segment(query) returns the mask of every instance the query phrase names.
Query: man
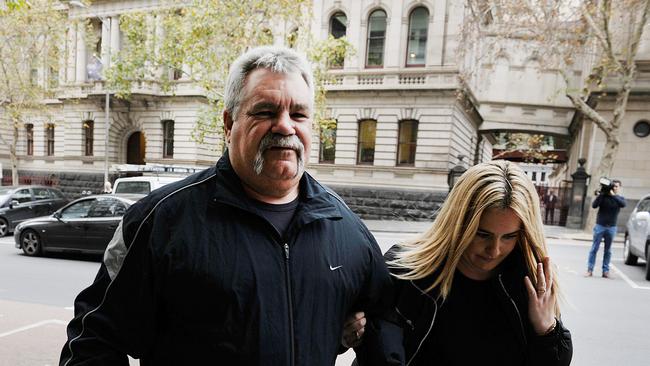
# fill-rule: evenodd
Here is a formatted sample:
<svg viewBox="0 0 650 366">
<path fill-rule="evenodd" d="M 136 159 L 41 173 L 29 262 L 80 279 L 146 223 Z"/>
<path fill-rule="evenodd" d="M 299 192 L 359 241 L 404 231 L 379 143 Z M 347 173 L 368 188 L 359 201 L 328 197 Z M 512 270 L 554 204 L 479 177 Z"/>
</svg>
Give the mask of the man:
<svg viewBox="0 0 650 366">
<path fill-rule="evenodd" d="M 624 197 L 617 195 L 622 183 L 618 180 L 612 180 L 611 189 L 601 189 L 592 204 L 592 208 L 598 208 L 597 221 L 593 229 L 593 241 L 588 260 L 587 278 L 592 276 L 598 250 L 601 242 L 604 237 L 604 251 L 602 267 L 602 277 L 610 278 L 609 267 L 611 256 L 611 244 L 617 232 L 617 219 L 620 209 L 626 205 Z"/>
<path fill-rule="evenodd" d="M 381 310 L 381 294 L 391 282 L 380 251 L 369 231 L 338 197 L 323 187 L 304 171 L 310 150 L 314 92 L 311 70 L 305 60 L 290 49 L 263 47 L 248 51 L 233 64 L 226 84 L 224 122 L 228 150 L 213 168 L 157 190 L 131 207 L 105 253 L 104 261 L 94 283 L 80 294 L 75 301 L 75 316 L 68 328 L 68 340 L 62 351 L 60 365 L 127 365 L 127 354 L 140 359 L 143 365 L 334 365 L 346 315 L 360 309 L 370 312 Z"/>
<path fill-rule="evenodd" d="M 557 201 L 557 197 L 552 189 L 549 189 L 543 197 L 543 201 L 545 209 L 545 224 L 549 224 L 549 215 L 550 217 L 550 224 L 554 224 L 554 216 L 555 206 Z"/>
</svg>

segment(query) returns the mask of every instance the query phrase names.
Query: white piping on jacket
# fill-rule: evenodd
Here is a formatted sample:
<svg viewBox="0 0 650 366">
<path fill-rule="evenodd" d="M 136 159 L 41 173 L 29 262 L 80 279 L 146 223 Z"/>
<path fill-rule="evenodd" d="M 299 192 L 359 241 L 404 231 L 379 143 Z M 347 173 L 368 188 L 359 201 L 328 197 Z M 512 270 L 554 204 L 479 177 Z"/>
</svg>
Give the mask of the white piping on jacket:
<svg viewBox="0 0 650 366">
<path fill-rule="evenodd" d="M 408 281 L 423 294 L 428 297 L 432 300 L 435 306 L 433 318 L 432 317 L 431 323 L 426 333 L 420 342 L 416 350 L 409 360 L 406 364 L 406 366 L 409 366 L 414 359 L 418 353 L 423 344 L 429 335 L 433 327 L 436 318 L 438 307 L 437 305 L 437 301 L 427 293 L 420 288 L 411 280 L 412 281 Z"/>
</svg>

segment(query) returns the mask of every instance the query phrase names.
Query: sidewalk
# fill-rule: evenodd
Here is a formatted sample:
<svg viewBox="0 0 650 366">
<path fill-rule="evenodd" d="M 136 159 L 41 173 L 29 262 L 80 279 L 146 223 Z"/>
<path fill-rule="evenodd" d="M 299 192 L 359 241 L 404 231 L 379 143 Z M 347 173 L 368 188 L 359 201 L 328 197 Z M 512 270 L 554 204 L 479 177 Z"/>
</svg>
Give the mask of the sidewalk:
<svg viewBox="0 0 650 366">
<path fill-rule="evenodd" d="M 373 220 L 362 220 L 372 232 L 389 232 L 412 233 L 419 233 L 423 232 L 429 228 L 431 223 L 427 221 L 422 222 L 410 221 L 395 221 Z M 592 236 L 590 232 L 586 232 L 582 230 L 573 229 L 569 229 L 565 227 L 559 226 L 544 225 L 544 234 L 547 239 L 561 239 L 583 241 L 592 242 Z M 614 240 L 614 243 L 622 244 L 624 239 L 624 234 L 619 232 Z"/>
</svg>

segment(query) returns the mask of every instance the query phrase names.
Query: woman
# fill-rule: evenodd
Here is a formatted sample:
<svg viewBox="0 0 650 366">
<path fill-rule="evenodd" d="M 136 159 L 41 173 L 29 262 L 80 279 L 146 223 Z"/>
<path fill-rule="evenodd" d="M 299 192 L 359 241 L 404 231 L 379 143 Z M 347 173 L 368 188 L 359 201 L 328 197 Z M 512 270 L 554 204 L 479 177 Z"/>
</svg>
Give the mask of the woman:
<svg viewBox="0 0 650 366">
<path fill-rule="evenodd" d="M 559 291 L 547 253 L 544 237 L 538 196 L 531 181 L 519 167 L 507 161 L 500 160 L 476 165 L 464 173 L 451 192 L 430 229 L 414 240 L 394 246 L 385 256 L 394 278 L 394 310 L 379 317 L 368 317 L 369 324 L 363 328 L 366 319 L 357 314 L 349 319 L 344 338 L 352 345 L 356 337 L 363 335 L 362 344 L 355 349 L 359 365 L 527 365 L 569 365 L 572 355 L 571 335 L 559 320 L 560 314 L 557 300 Z"/>
</svg>

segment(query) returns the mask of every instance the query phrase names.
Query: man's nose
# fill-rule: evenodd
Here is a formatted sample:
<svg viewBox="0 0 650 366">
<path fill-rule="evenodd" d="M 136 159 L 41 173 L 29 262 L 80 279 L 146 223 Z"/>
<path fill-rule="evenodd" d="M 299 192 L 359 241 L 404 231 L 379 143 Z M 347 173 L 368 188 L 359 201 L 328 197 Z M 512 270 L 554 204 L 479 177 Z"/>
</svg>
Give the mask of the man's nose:
<svg viewBox="0 0 650 366">
<path fill-rule="evenodd" d="M 286 136 L 295 134 L 294 122 L 291 118 L 289 111 L 283 111 L 278 114 L 277 119 L 274 123 L 272 128 L 272 132 Z"/>
</svg>

